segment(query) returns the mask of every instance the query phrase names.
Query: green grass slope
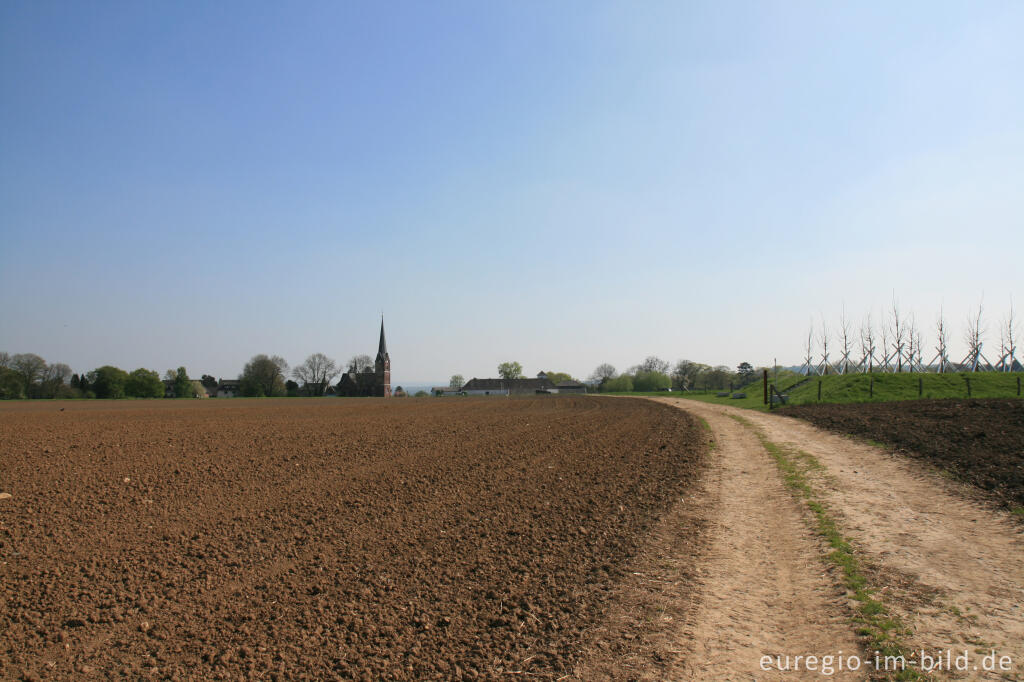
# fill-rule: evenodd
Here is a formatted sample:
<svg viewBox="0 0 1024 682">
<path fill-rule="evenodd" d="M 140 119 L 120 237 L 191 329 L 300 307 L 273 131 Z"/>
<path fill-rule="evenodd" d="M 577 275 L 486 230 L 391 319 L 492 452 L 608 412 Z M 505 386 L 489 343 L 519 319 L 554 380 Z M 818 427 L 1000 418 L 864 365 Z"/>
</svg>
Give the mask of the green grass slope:
<svg viewBox="0 0 1024 682">
<path fill-rule="evenodd" d="M 818 386 L 821 382 L 821 403 L 879 402 L 923 399 L 968 398 L 968 379 L 970 383 L 970 398 L 1018 398 L 1018 380 L 1024 381 L 1024 373 L 978 373 L 920 374 L 916 373 L 892 374 L 887 373 L 834 375 L 814 377 L 798 386 L 791 388 L 801 378 L 792 378 L 780 381 L 780 390 L 789 396 L 788 404 L 795 405 L 818 402 Z M 748 397 L 739 399 L 717 397 L 717 390 L 706 393 L 682 393 L 678 392 L 636 393 L 622 395 L 651 395 L 692 399 L 753 409 L 768 410 L 763 401 L 762 383 L 758 381 L 741 390 Z"/>
</svg>

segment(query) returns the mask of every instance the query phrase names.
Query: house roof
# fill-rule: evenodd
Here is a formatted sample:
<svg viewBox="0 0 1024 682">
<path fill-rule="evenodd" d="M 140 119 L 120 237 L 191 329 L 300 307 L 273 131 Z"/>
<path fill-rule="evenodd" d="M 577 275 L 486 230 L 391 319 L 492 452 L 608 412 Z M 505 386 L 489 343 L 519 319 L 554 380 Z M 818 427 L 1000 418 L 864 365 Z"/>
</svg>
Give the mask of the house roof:
<svg viewBox="0 0 1024 682">
<path fill-rule="evenodd" d="M 555 388 L 554 384 L 549 379 L 514 379 L 510 380 L 502 379 L 483 379 L 473 378 L 463 386 L 463 390 L 467 391 L 472 390 L 503 390 L 515 388 L 520 390 L 527 389 L 541 390 Z"/>
</svg>

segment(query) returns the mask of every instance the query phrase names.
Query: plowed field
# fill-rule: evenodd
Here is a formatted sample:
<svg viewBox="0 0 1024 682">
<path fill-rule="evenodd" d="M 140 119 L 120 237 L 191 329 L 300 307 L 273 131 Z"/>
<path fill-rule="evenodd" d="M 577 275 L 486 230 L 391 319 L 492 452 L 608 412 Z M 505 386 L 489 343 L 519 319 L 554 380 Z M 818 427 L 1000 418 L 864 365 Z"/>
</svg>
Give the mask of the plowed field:
<svg viewBox="0 0 1024 682">
<path fill-rule="evenodd" d="M 306 400 L 23 403 L 0 406 L 0 490 L 12 495 L 0 501 L 0 678 L 145 677 L 178 679 L 497 678 L 514 671 L 555 679 L 572 670 L 625 567 L 661 514 L 695 481 L 704 450 L 695 419 L 671 407 L 645 401 L 546 396 L 528 399 Z"/>
<path fill-rule="evenodd" d="M 912 457 L 925 460 L 992 494 L 1011 507 L 1024 507 L 1024 402 L 1018 399 L 984 399 L 980 400 L 929 400 L 852 404 L 824 404 L 784 407 L 778 412 L 806 420 L 821 428 L 874 440 L 893 447 Z"/>
</svg>

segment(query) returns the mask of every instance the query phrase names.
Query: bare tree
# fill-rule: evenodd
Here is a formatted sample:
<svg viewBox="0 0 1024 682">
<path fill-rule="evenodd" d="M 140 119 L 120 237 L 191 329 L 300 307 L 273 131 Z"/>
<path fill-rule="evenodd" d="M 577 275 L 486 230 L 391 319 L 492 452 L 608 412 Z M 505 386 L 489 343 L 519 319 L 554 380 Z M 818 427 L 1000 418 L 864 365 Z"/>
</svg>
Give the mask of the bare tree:
<svg viewBox="0 0 1024 682">
<path fill-rule="evenodd" d="M 850 342 L 850 325 L 845 313 L 845 304 L 841 310 L 839 331 L 842 347 L 842 358 L 840 364 L 840 374 L 846 374 L 850 365 L 850 355 L 851 351 Z"/>
<path fill-rule="evenodd" d="M 986 364 L 988 364 L 982 353 L 982 348 L 983 344 L 982 340 L 985 330 L 982 324 L 983 304 L 980 301 L 976 313 L 968 316 L 967 325 L 967 329 L 964 336 L 964 340 L 968 348 L 968 353 L 963 362 L 962 365 L 969 367 L 969 371 L 973 372 L 977 372 L 980 366 L 981 360 L 985 360 Z"/>
<path fill-rule="evenodd" d="M 9 352 L 0 352 L 0 368 L 12 368 L 12 358 Z"/>
<path fill-rule="evenodd" d="M 820 368 L 820 373 L 827 375 L 830 366 L 829 359 L 829 341 L 830 339 L 828 326 L 825 322 L 823 315 L 822 317 L 822 329 L 820 333 L 819 338 L 822 348 L 822 362 Z"/>
<path fill-rule="evenodd" d="M 943 311 L 941 307 L 936 324 L 937 344 L 936 349 L 937 353 L 931 364 L 938 360 L 937 372 L 944 373 L 949 366 L 948 355 L 948 329 L 945 323 Z"/>
<path fill-rule="evenodd" d="M 916 354 L 914 361 L 919 371 L 924 372 L 925 370 L 923 363 L 923 345 L 922 334 L 919 328 L 915 328 L 915 344 Z"/>
<path fill-rule="evenodd" d="M 896 298 L 894 295 L 890 311 L 891 317 L 890 323 L 893 338 L 892 342 L 893 353 L 892 357 L 895 359 L 897 365 L 896 372 L 903 372 L 903 362 L 907 331 L 905 322 L 901 316 Z"/>
<path fill-rule="evenodd" d="M 638 371 L 649 372 L 656 372 L 664 374 L 668 373 L 671 365 L 666 361 L 662 360 L 655 356 L 648 356 L 638 367 Z"/>
<path fill-rule="evenodd" d="M 450 377 L 449 388 L 458 390 L 462 388 L 463 385 L 465 385 L 465 381 L 463 376 L 459 374 L 455 374 Z"/>
<path fill-rule="evenodd" d="M 816 369 L 813 362 L 813 341 L 814 337 L 813 326 L 813 320 L 809 328 L 804 350 L 805 352 L 805 361 L 804 366 L 806 369 L 805 374 L 809 377 L 812 373 L 816 373 Z"/>
<path fill-rule="evenodd" d="M 861 364 L 862 370 L 866 367 L 869 373 L 873 371 L 875 358 L 874 359 L 875 345 L 874 332 L 870 312 L 869 312 L 864 323 L 862 323 L 860 330 L 860 338 L 862 358 Z"/>
<path fill-rule="evenodd" d="M 1000 360 L 996 367 L 1005 372 L 1010 372 L 1014 371 L 1017 364 L 1016 355 L 1016 340 L 1018 332 L 1012 298 L 1011 297 L 1008 315 L 1003 320 L 1000 330 Z"/>
<path fill-rule="evenodd" d="M 66 363 L 55 363 L 50 365 L 46 366 L 42 376 L 42 381 L 57 384 L 67 384 L 72 376 L 72 370 Z"/>
<path fill-rule="evenodd" d="M 588 379 L 589 383 L 596 385 L 600 385 L 606 381 L 615 378 L 617 374 L 616 368 L 612 365 L 608 363 L 603 363 L 598 365 Z"/>
<path fill-rule="evenodd" d="M 916 327 L 914 316 L 911 313 L 905 320 L 906 336 L 907 340 L 905 357 L 907 361 L 908 369 L 912 374 L 915 370 L 915 359 L 917 351 L 916 342 L 919 336 Z"/>
<path fill-rule="evenodd" d="M 349 370 L 359 373 L 373 371 L 375 367 L 373 358 L 365 354 L 354 355 L 348 362 Z"/>
<path fill-rule="evenodd" d="M 330 383 L 340 372 L 334 360 L 321 353 L 313 353 L 302 364 L 295 367 L 292 373 L 295 378 L 303 382 L 305 391 L 311 395 L 323 395 Z"/>
<path fill-rule="evenodd" d="M 884 309 L 880 313 L 880 325 L 879 329 L 880 339 L 880 347 L 882 355 L 882 362 L 881 371 L 886 372 L 891 371 L 891 365 L 890 363 L 891 357 L 889 349 L 889 327 L 885 322 Z"/>
</svg>

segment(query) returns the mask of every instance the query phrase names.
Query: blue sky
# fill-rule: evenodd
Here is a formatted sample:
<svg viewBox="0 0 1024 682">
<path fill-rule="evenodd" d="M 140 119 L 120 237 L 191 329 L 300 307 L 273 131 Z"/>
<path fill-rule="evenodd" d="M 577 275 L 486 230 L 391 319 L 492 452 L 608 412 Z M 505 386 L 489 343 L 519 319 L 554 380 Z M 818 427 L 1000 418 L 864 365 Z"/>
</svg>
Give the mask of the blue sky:
<svg viewBox="0 0 1024 682">
<path fill-rule="evenodd" d="M 624 369 L 650 354 L 717 364 L 798 362 L 808 323 L 837 323 L 842 307 L 855 322 L 897 299 L 928 330 L 941 305 L 953 326 L 956 352 L 967 313 L 984 297 L 991 345 L 1012 298 L 1024 306 L 1024 206 L 1024 5 L 1017 3 L 607 3 L 599 2 L 417 3 L 32 3 L 0 6 L 0 351 L 34 352 L 82 371 L 104 364 L 235 376 L 253 353 L 280 354 L 294 365 L 315 351 L 340 359 L 375 350 L 379 314 L 385 312 L 395 383 L 431 383 L 451 375 L 492 376 L 499 361 L 518 359 L 531 374 L 546 368 L 585 377 L 602 361 Z"/>
</svg>

